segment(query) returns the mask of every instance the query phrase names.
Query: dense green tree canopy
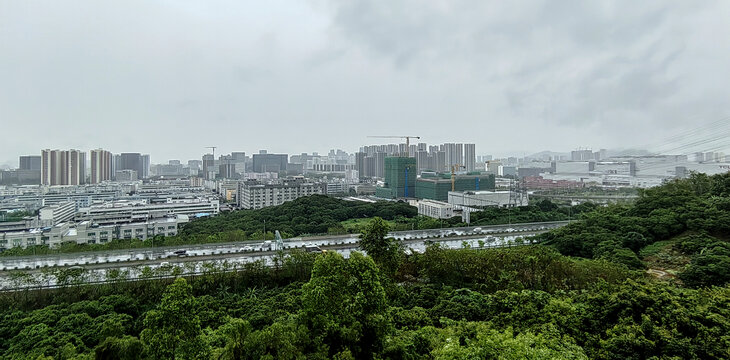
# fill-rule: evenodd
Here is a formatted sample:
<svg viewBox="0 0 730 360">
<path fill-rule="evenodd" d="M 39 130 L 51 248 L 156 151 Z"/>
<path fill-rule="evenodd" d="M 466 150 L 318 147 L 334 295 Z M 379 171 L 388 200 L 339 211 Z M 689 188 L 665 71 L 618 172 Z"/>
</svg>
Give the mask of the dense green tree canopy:
<svg viewBox="0 0 730 360">
<path fill-rule="evenodd" d="M 541 237 L 545 244 L 499 249 L 447 249 L 433 244 L 425 252 L 405 254 L 387 235 L 386 221 L 378 218 L 366 224 L 363 236 L 368 256 L 354 252 L 345 257 L 337 253 L 311 254 L 297 251 L 277 260 L 273 267 L 253 262 L 236 271 L 219 271 L 213 266 L 203 275 L 184 278 L 112 283 L 88 287 L 68 281 L 57 290 L 0 293 L 0 359 L 363 359 L 730 359 L 730 247 L 728 243 L 729 175 L 695 176 L 642 192 L 636 204 L 595 208 L 582 214 L 578 221 Z M 666 278 L 656 278 L 645 273 L 661 263 L 675 264 Z M 552 212 L 563 211 L 543 202 L 535 207 Z M 397 252 L 394 262 L 382 260 Z"/>
</svg>

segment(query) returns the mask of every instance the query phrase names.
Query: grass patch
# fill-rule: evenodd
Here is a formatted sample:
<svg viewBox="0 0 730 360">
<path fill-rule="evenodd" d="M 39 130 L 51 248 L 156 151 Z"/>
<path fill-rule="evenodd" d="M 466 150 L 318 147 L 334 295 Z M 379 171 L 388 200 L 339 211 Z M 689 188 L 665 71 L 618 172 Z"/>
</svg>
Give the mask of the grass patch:
<svg viewBox="0 0 730 360">
<path fill-rule="evenodd" d="M 358 218 L 356 219 L 351 219 L 344 221 L 339 222 L 348 232 L 355 233 L 359 233 L 373 218 Z M 396 222 L 391 220 L 390 221 L 386 221 L 391 228 L 391 229 L 395 228 Z"/>
<path fill-rule="evenodd" d="M 643 248 L 639 252 L 639 257 L 644 258 L 655 255 L 670 245 L 673 245 L 678 240 L 675 238 L 666 240 L 656 242 Z"/>
<path fill-rule="evenodd" d="M 663 270 L 672 275 L 675 275 L 683 269 L 686 265 L 690 263 L 691 259 L 689 255 L 683 253 L 678 249 L 675 246 L 680 239 L 684 234 L 677 237 L 667 240 L 657 242 L 646 247 L 639 251 L 639 255 L 645 262 L 649 268 Z"/>
</svg>

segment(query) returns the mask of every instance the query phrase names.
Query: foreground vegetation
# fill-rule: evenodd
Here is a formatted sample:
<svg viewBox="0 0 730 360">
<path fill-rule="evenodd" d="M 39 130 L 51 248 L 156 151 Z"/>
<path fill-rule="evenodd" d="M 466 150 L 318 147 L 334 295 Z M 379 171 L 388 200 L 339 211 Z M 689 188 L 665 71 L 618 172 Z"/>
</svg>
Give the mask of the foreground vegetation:
<svg viewBox="0 0 730 360">
<path fill-rule="evenodd" d="M 123 282 L 95 287 L 73 286 L 54 291 L 7 294 L 0 297 L 3 307 L 0 325 L 0 351 L 2 358 L 113 359 L 278 359 L 381 358 L 404 359 L 541 359 L 550 358 L 583 359 L 592 358 L 615 359 L 675 358 L 692 359 L 727 358 L 728 354 L 730 323 L 730 290 L 726 287 L 694 290 L 646 278 L 644 274 L 604 260 L 570 259 L 547 247 L 537 246 L 484 251 L 429 248 L 426 253 L 401 257 L 396 273 L 390 273 L 385 253 L 377 261 L 355 253 L 348 261 L 335 253 L 316 255 L 298 253 L 274 269 L 252 264 L 237 273 L 210 273 L 196 278 L 135 282 Z"/>
<path fill-rule="evenodd" d="M 428 248 L 424 254 L 404 252 L 399 242 L 386 238 L 388 221 L 377 218 L 363 225 L 361 245 L 368 255 L 353 253 L 348 260 L 333 252 L 316 255 L 296 252 L 268 268 L 257 262 L 235 272 L 213 272 L 190 278 L 114 283 L 93 287 L 74 285 L 52 291 L 19 292 L 0 296 L 0 358 L 13 359 L 377 359 L 730 359 L 730 297 L 727 232 L 730 197 L 730 174 L 711 177 L 697 176 L 643 192 L 635 205 L 600 208 L 584 214 L 580 222 L 544 235 L 545 245 L 489 250 Z M 657 279 L 645 269 L 662 263 L 674 265 L 677 277 Z"/>
<path fill-rule="evenodd" d="M 678 264 L 671 261 L 662 264 L 656 261 L 650 263 L 678 274 L 680 280 L 691 286 L 721 285 L 730 281 L 730 244 L 727 240 L 730 233 L 730 174 L 711 176 L 696 174 L 687 179 L 674 181 L 662 186 L 642 191 L 639 198 L 633 205 L 617 205 L 597 209 L 582 216 L 583 220 L 540 236 L 545 243 L 553 246 L 565 255 L 613 261 L 634 269 L 644 269 L 646 264 L 641 258 L 655 255 L 662 249 L 665 256 L 670 251 L 680 260 Z M 685 267 L 682 258 L 690 263 Z"/>
</svg>

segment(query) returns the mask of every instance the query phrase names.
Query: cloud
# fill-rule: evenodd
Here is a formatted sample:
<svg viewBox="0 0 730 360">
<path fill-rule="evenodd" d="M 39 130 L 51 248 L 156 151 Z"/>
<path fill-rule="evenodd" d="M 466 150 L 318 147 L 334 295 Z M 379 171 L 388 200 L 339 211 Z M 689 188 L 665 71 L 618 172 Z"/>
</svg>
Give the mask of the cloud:
<svg viewBox="0 0 730 360">
<path fill-rule="evenodd" d="M 730 30 L 725 14 L 730 13 L 730 3 L 723 1 L 414 1 L 339 1 L 317 0 L 308 3 L 215 1 L 202 3 L 173 1 L 104 3 L 91 1 L 0 2 L 0 119 L 3 132 L 14 135 L 0 143 L 0 162 L 17 161 L 17 155 L 52 147 L 151 152 L 155 163 L 171 158 L 200 158 L 205 146 L 216 145 L 223 151 L 255 151 L 262 148 L 293 153 L 343 148 L 351 152 L 371 140 L 366 135 L 415 133 L 431 144 L 446 141 L 477 142 L 477 153 L 533 152 L 548 148 L 563 151 L 579 146 L 610 147 L 643 146 L 671 133 L 730 114 L 726 93 L 730 43 L 721 40 Z"/>
</svg>

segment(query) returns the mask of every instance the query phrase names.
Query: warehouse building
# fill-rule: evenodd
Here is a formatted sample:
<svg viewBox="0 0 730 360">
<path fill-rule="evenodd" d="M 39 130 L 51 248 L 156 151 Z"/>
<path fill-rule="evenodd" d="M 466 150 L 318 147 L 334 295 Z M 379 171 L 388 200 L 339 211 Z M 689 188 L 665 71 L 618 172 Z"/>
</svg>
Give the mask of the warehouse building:
<svg viewBox="0 0 730 360">
<path fill-rule="evenodd" d="M 451 174 L 435 174 L 423 173 L 421 177 L 416 182 L 415 197 L 421 199 L 428 199 L 440 201 L 448 201 L 448 192 L 452 190 Z M 478 175 L 456 175 L 454 181 L 454 191 L 481 190 L 495 190 L 495 176 L 491 174 L 487 175 Z"/>
</svg>

